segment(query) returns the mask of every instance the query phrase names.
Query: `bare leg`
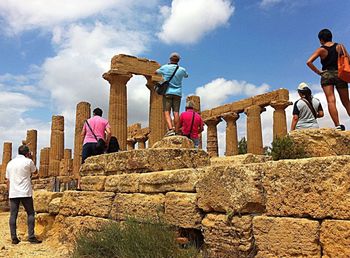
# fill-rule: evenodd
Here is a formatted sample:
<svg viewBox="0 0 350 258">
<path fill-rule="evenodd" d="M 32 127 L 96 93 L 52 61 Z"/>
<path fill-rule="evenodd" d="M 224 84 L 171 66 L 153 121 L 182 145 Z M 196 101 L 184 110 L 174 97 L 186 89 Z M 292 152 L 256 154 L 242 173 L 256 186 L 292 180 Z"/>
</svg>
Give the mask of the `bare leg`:
<svg viewBox="0 0 350 258">
<path fill-rule="evenodd" d="M 339 119 L 338 112 L 336 106 L 336 101 L 334 93 L 334 86 L 330 85 L 322 87 L 322 88 L 326 96 L 328 105 L 328 110 L 333 121 L 336 127 L 337 126 L 339 125 Z"/>
<path fill-rule="evenodd" d="M 350 116 L 350 106 L 349 95 L 348 88 L 340 88 L 338 89 L 337 87 L 338 94 L 339 92 L 340 99 L 343 105 L 346 110 L 348 115 Z"/>
<path fill-rule="evenodd" d="M 168 130 L 172 129 L 173 128 L 172 121 L 170 116 L 170 112 L 168 111 L 164 111 L 164 114 L 167 125 Z"/>
<path fill-rule="evenodd" d="M 179 129 L 180 125 L 179 112 L 175 112 L 173 113 L 174 115 L 174 120 L 175 128 L 175 132 L 178 133 L 180 128 Z"/>
</svg>

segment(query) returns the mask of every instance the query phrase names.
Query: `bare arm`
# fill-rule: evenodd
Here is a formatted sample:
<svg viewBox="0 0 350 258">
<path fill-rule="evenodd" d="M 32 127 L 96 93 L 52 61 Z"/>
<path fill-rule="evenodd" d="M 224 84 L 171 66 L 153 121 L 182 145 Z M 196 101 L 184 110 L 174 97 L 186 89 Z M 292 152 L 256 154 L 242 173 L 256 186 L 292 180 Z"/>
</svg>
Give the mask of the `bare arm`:
<svg viewBox="0 0 350 258">
<path fill-rule="evenodd" d="M 309 58 L 306 63 L 309 68 L 317 74 L 319 75 L 323 72 L 319 70 L 313 63 L 318 57 L 321 57 L 321 54 L 323 50 L 324 49 L 318 48 Z"/>
<path fill-rule="evenodd" d="M 296 126 L 297 123 L 299 118 L 298 115 L 293 115 L 291 126 L 291 131 L 295 130 Z"/>
</svg>

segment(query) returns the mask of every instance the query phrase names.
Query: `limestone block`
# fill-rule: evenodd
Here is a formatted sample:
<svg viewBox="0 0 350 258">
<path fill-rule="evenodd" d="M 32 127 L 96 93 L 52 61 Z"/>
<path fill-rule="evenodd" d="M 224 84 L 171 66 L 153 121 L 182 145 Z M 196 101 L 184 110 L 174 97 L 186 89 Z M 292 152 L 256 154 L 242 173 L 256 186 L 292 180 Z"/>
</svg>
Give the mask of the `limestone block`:
<svg viewBox="0 0 350 258">
<path fill-rule="evenodd" d="M 218 107 L 212 109 L 211 111 L 211 115 L 214 116 L 219 116 L 223 114 L 224 113 L 230 112 L 231 110 L 231 104 L 224 104 L 226 105 L 222 105 Z"/>
<path fill-rule="evenodd" d="M 34 191 L 38 191 L 42 190 L 51 191 L 54 189 L 55 182 L 54 178 L 38 178 L 40 179 L 36 179 L 32 180 L 32 184 L 33 188 Z"/>
<path fill-rule="evenodd" d="M 180 227 L 185 228 L 201 228 L 202 214 L 200 210 L 196 204 L 196 194 L 192 193 L 184 193 L 170 192 L 165 195 L 165 214 L 164 218 L 167 223 Z"/>
<path fill-rule="evenodd" d="M 185 136 L 172 136 L 168 137 L 165 137 L 159 141 L 155 143 L 152 147 L 153 148 L 194 148 L 194 145 L 192 140 Z"/>
<path fill-rule="evenodd" d="M 243 112 L 244 110 L 245 109 L 250 106 L 253 105 L 253 100 L 252 98 L 248 98 L 246 99 L 240 100 L 232 103 L 231 106 L 231 111 L 236 112 Z"/>
<path fill-rule="evenodd" d="M 100 229 L 104 225 L 107 223 L 111 223 L 111 221 L 107 219 L 96 217 L 90 216 L 86 216 L 66 217 L 61 215 L 57 215 L 54 223 L 53 228 L 50 233 L 50 237 L 57 237 L 61 243 L 69 244 L 73 244 L 79 234 L 86 233 L 90 231 L 96 231 Z"/>
<path fill-rule="evenodd" d="M 305 150 L 309 157 L 322 157 L 327 156 L 346 155 L 350 155 L 350 131 L 337 131 L 334 129 L 320 128 L 322 129 L 310 129 L 290 131 L 290 135 L 291 137 L 297 145 L 301 145 L 305 146 Z"/>
<path fill-rule="evenodd" d="M 162 194 L 142 194 L 137 193 L 133 194 L 116 194 L 110 216 L 112 219 L 120 221 L 121 220 L 125 220 L 129 217 L 134 218 L 141 221 L 144 220 L 158 220 L 162 218 L 164 214 L 164 210 L 165 196 Z"/>
<path fill-rule="evenodd" d="M 331 217 L 335 219 L 350 219 L 350 197 L 349 192 L 350 172 L 350 156 L 339 156 L 335 157 L 325 157 L 273 162 L 268 162 L 263 169 L 264 176 L 263 180 L 263 184 L 266 194 L 266 209 L 267 215 L 280 216 L 300 216 L 298 217 L 310 216 L 314 218 L 322 218 Z"/>
<path fill-rule="evenodd" d="M 196 189 L 198 196 L 198 206 L 206 212 L 216 211 L 235 214 L 238 213 L 262 213 L 265 209 L 265 203 L 264 192 L 261 180 L 261 168 L 263 164 L 256 163 L 247 165 L 235 166 L 231 165 L 225 166 L 208 167 L 206 172 L 201 180 L 197 184 Z"/>
<path fill-rule="evenodd" d="M 252 217 L 250 216 L 235 217 L 229 218 L 228 216 L 220 214 L 207 214 L 202 223 L 204 241 L 208 251 L 208 257 L 219 258 L 254 257 L 254 242 L 252 224 Z"/>
<path fill-rule="evenodd" d="M 106 177 L 105 186 L 105 190 L 110 192 L 127 193 L 132 193 L 140 191 L 138 190 L 139 174 L 133 173 L 131 174 L 114 175 Z"/>
<path fill-rule="evenodd" d="M 113 175 L 127 173 L 139 173 L 188 168 L 196 168 L 206 166 L 210 164 L 209 156 L 205 151 L 194 149 L 181 149 L 174 148 L 170 149 L 147 149 L 126 151 L 90 157 L 86 161 L 82 167 L 81 176 L 94 175 Z"/>
<path fill-rule="evenodd" d="M 140 174 L 138 180 L 139 187 L 139 191 L 144 193 L 177 191 L 184 192 L 195 192 L 195 187 L 197 183 L 205 171 L 202 167 L 198 169 L 182 169 L 166 171 L 149 173 Z"/>
<path fill-rule="evenodd" d="M 53 224 L 54 224 L 55 216 L 45 213 L 35 214 L 35 229 L 34 227 L 35 234 L 39 239 L 43 240 L 47 238 L 49 234 L 49 232 L 52 228 Z M 18 216 L 17 225 L 18 235 L 23 239 L 27 239 L 28 235 L 27 228 L 27 216 L 26 212 L 22 211 L 23 212 L 20 212 Z"/>
<path fill-rule="evenodd" d="M 341 258 L 350 257 L 350 238 L 349 234 L 350 230 L 350 221 L 336 220 L 326 220 L 322 222 L 321 227 L 320 239 L 323 250 L 323 257 L 328 258 L 333 257 L 337 257 Z"/>
<path fill-rule="evenodd" d="M 66 191 L 63 195 L 60 206 L 60 210 L 59 214 L 66 216 L 94 216 L 98 217 L 107 218 L 109 215 L 112 205 L 115 194 L 108 192 L 96 192 L 98 191 L 92 192 L 88 191 L 84 192 L 70 191 Z"/>
<path fill-rule="evenodd" d="M 62 197 L 63 193 L 59 192 L 51 192 L 43 190 L 37 190 L 39 191 L 34 191 L 33 198 L 35 211 L 38 213 L 48 213 L 49 211 L 49 205 L 52 200 L 59 197 Z"/>
<path fill-rule="evenodd" d="M 256 163 L 264 163 L 267 161 L 271 161 L 272 157 L 271 156 L 261 155 L 256 155 L 249 153 L 248 154 L 229 156 L 217 157 L 213 157 L 209 160 L 211 160 L 211 164 L 212 166 L 233 165 L 245 164 Z"/>
<path fill-rule="evenodd" d="M 320 222 L 306 219 L 292 218 L 280 218 L 261 216 L 256 216 L 253 220 L 253 227 L 255 242 L 257 250 L 257 255 L 255 256 L 260 258 L 279 257 L 321 257 L 321 248 L 319 244 L 319 223 Z"/>
<path fill-rule="evenodd" d="M 60 204 L 62 199 L 63 198 L 59 197 L 57 198 L 51 199 L 53 200 L 49 203 L 48 210 L 49 214 L 54 215 L 58 214 L 59 212 Z"/>
<path fill-rule="evenodd" d="M 104 191 L 105 186 L 106 176 L 86 176 L 81 178 L 81 189 L 85 191 Z M 109 190 L 105 190 L 108 191 L 109 193 Z"/>
</svg>

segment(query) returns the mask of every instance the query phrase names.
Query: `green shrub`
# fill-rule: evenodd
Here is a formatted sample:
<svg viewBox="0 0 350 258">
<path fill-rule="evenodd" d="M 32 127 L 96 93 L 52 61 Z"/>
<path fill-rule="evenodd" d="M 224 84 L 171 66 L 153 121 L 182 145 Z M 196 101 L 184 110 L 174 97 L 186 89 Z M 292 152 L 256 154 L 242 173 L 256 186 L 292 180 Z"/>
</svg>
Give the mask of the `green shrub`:
<svg viewBox="0 0 350 258">
<path fill-rule="evenodd" d="M 278 138 L 277 136 L 272 143 L 271 152 L 270 152 L 273 159 L 273 160 L 288 159 L 294 159 L 305 158 L 307 157 L 304 146 L 295 144 L 293 140 L 290 136 L 286 135 L 288 136 Z"/>
<path fill-rule="evenodd" d="M 238 154 L 246 154 L 247 152 L 247 142 L 245 137 L 244 137 L 240 139 L 238 145 Z"/>
<path fill-rule="evenodd" d="M 176 242 L 176 232 L 168 225 L 159 223 L 147 222 L 139 223 L 134 220 L 129 219 L 123 224 L 112 222 L 104 226 L 100 231 L 83 234 L 77 239 L 73 257 L 77 258 L 81 257 L 88 258 L 146 258 L 162 258 L 166 257 L 173 258 L 185 258 L 196 257 L 198 251 L 193 245 L 183 250 Z"/>
</svg>

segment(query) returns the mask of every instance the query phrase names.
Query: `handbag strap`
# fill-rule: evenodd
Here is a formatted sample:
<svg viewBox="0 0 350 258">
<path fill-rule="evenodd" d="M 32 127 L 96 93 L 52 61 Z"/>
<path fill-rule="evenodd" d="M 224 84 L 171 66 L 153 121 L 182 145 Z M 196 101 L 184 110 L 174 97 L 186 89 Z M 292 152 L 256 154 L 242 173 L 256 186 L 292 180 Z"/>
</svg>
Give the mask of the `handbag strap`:
<svg viewBox="0 0 350 258">
<path fill-rule="evenodd" d="M 176 68 L 171 76 L 168 81 L 169 82 L 170 82 L 176 73 L 177 69 L 178 71 L 179 66 L 177 64 Z"/>
<path fill-rule="evenodd" d="M 193 113 L 191 125 L 189 135 L 191 137 L 192 130 L 194 122 L 195 113 L 193 110 Z"/>
<path fill-rule="evenodd" d="M 342 44 L 338 44 L 340 48 L 341 52 L 339 50 L 338 55 L 339 58 L 341 56 L 341 54 L 348 57 L 349 56 L 346 50 L 345 49 L 344 45 Z"/>
<path fill-rule="evenodd" d="M 97 142 L 98 140 L 98 139 L 91 127 L 87 120 L 85 121 L 89 128 L 96 140 Z"/>
<path fill-rule="evenodd" d="M 317 116 L 316 112 L 314 108 L 311 104 L 310 102 L 309 104 L 309 100 L 308 102 L 305 98 L 301 98 L 301 100 L 303 100 L 307 105 L 313 114 L 316 120 Z"/>
</svg>

